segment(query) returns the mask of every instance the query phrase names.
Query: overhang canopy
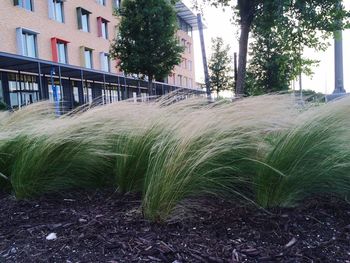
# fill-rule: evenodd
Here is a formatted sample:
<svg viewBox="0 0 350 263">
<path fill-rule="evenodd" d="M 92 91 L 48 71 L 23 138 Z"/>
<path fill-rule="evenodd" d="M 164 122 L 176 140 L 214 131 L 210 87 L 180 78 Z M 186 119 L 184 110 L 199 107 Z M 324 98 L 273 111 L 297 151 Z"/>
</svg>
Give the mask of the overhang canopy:
<svg viewBox="0 0 350 263">
<path fill-rule="evenodd" d="M 176 11 L 177 11 L 177 15 L 181 18 L 187 23 L 195 30 L 199 30 L 198 29 L 197 15 L 194 14 L 190 8 L 185 5 L 182 1 L 178 1 L 175 5 Z M 207 27 L 204 22 L 203 24 L 203 28 L 206 29 Z"/>
</svg>

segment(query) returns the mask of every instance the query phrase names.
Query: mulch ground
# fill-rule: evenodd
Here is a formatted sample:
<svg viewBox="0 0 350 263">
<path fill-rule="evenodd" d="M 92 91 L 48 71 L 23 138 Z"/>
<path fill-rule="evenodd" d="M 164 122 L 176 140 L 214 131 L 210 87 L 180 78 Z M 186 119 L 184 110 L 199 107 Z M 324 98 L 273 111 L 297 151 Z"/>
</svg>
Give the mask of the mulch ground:
<svg viewBox="0 0 350 263">
<path fill-rule="evenodd" d="M 46 197 L 33 201 L 17 201 L 11 196 L 1 195 L 0 234 L 0 262 L 108 262 L 112 263 L 123 262 L 170 262 L 174 263 L 189 262 L 350 262 L 350 205 L 341 201 L 330 198 L 326 200 L 311 200 L 298 208 L 275 211 L 270 214 L 256 208 L 212 199 L 205 199 L 198 205 L 187 211 L 184 215 L 180 214 L 172 221 L 162 224 L 151 223 L 143 219 L 139 208 L 140 202 L 136 196 L 129 195 L 123 196 L 108 191 L 95 193 L 76 193 L 67 197 L 55 196 Z M 58 239 L 52 240 L 45 239 L 51 233 L 56 233 Z"/>
</svg>

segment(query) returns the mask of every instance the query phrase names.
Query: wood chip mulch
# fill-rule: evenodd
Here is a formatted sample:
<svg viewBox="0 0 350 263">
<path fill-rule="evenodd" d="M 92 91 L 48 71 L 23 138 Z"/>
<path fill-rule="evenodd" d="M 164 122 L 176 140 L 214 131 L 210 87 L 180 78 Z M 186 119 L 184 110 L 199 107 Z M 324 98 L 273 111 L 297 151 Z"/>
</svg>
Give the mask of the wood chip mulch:
<svg viewBox="0 0 350 263">
<path fill-rule="evenodd" d="M 280 210 L 269 213 L 251 206 L 204 198 L 199 205 L 187 208 L 186 213 L 176 215 L 173 220 L 162 224 L 151 223 L 143 218 L 139 208 L 140 202 L 138 196 L 128 195 L 122 196 L 109 191 L 92 193 L 77 193 L 64 197 L 55 195 L 30 201 L 18 201 L 8 195 L 1 195 L 0 234 L 0 262 L 107 262 L 111 263 L 128 262 L 169 262 L 173 263 L 192 262 L 232 262 L 350 262 L 350 204 L 332 198 L 312 199 L 297 208 Z M 54 233 L 58 238 L 51 240 L 47 240 L 48 235 Z"/>
</svg>

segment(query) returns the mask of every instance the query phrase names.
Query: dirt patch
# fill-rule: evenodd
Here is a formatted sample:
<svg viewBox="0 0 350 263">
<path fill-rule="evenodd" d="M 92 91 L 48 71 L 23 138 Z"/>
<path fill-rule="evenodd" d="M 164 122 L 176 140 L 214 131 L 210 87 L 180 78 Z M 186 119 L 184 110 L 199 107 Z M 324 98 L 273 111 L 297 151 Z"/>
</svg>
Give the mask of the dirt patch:
<svg viewBox="0 0 350 263">
<path fill-rule="evenodd" d="M 331 198 L 310 200 L 298 208 L 280 210 L 270 214 L 256 208 L 206 198 L 201 204 L 202 209 L 193 208 L 191 213 L 180 219 L 160 225 L 144 220 L 140 211 L 140 202 L 137 196 L 130 195 L 122 196 L 109 191 L 93 193 L 76 193 L 68 197 L 56 196 L 45 197 L 34 201 L 16 201 L 12 196 L 1 195 L 0 236 L 0 262 L 164 262 L 178 263 L 183 262 L 350 262 L 350 204 Z M 45 239 L 51 233 L 55 233 L 58 238 L 51 240 Z"/>
</svg>

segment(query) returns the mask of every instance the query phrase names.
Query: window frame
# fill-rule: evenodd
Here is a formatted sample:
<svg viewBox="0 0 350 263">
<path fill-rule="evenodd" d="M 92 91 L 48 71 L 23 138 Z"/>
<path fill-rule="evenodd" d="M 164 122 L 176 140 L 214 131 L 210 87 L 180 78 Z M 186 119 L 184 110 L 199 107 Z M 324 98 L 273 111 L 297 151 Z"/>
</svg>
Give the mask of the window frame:
<svg viewBox="0 0 350 263">
<path fill-rule="evenodd" d="M 88 69 L 94 69 L 93 51 L 93 49 L 83 46 L 81 48 L 82 52 L 82 56 L 83 66 L 84 67 Z M 86 53 L 87 52 L 89 52 L 90 56 L 89 55 L 90 59 L 90 67 L 87 66 Z"/>
<path fill-rule="evenodd" d="M 106 0 L 97 0 L 97 3 L 102 6 L 106 6 Z M 101 2 L 102 2 L 102 3 L 101 4 Z"/>
<path fill-rule="evenodd" d="M 107 40 L 109 39 L 109 34 L 108 25 L 110 21 L 100 16 L 98 17 L 97 17 L 98 35 L 98 37 L 101 37 Z"/>
<path fill-rule="evenodd" d="M 78 29 L 84 32 L 90 33 L 91 32 L 90 19 L 91 12 L 81 7 L 78 7 L 76 8 L 77 12 L 77 17 L 78 25 Z M 88 17 L 86 19 L 87 32 L 84 28 L 84 24 L 86 23 L 83 23 L 83 16 L 84 16 Z"/>
<path fill-rule="evenodd" d="M 114 9 L 118 9 L 117 10 L 121 8 L 121 0 L 113 0 L 113 5 Z"/>
<path fill-rule="evenodd" d="M 17 53 L 23 56 L 35 58 L 39 58 L 38 41 L 38 35 L 39 33 L 32 30 L 20 27 L 18 27 L 17 29 L 16 27 L 17 43 Z M 34 56 L 29 56 L 28 49 L 28 44 L 25 38 L 26 35 L 31 35 L 33 36 L 34 46 Z"/>
<path fill-rule="evenodd" d="M 101 70 L 107 72 L 111 72 L 111 57 L 109 53 L 101 52 L 100 53 L 100 62 Z M 107 64 L 105 63 L 106 61 L 106 56 L 107 58 Z M 107 69 L 106 67 L 107 65 Z"/>
<path fill-rule="evenodd" d="M 14 6 L 17 6 L 24 9 L 28 11 L 34 12 L 34 0 L 14 0 Z M 26 6 L 26 3 L 30 2 L 28 3 L 30 3 L 30 8 L 29 10 Z"/>
<path fill-rule="evenodd" d="M 49 18 L 60 23 L 65 23 L 64 0 L 48 0 L 49 12 Z M 61 15 L 60 19 L 58 19 L 56 6 L 58 5 L 56 4 L 60 4 L 61 8 Z"/>
<path fill-rule="evenodd" d="M 51 41 L 52 53 L 53 61 L 59 63 L 65 64 L 69 64 L 68 49 L 68 44 L 71 42 L 58 38 L 54 37 L 50 39 L 52 40 Z M 65 62 L 60 61 L 60 54 L 58 45 L 60 44 L 64 44 L 65 52 L 64 51 L 65 57 Z"/>
</svg>

